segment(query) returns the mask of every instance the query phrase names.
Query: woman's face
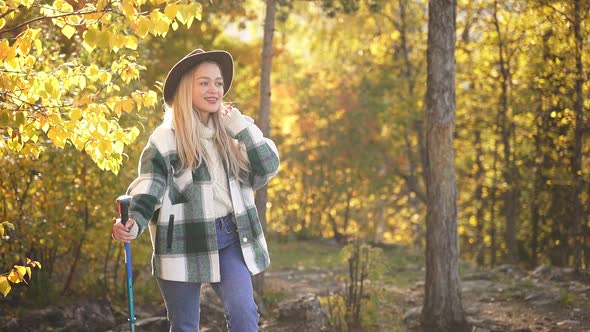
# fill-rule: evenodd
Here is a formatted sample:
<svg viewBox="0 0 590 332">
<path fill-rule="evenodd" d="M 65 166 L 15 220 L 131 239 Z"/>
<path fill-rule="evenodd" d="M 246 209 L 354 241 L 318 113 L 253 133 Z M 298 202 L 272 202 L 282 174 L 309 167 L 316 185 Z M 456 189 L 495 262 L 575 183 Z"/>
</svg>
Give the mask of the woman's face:
<svg viewBox="0 0 590 332">
<path fill-rule="evenodd" d="M 207 62 L 199 64 L 194 74 L 194 78 L 192 94 L 192 103 L 195 108 L 201 112 L 208 113 L 212 113 L 216 112 L 220 109 L 220 105 L 224 92 L 223 80 L 219 66 L 214 63 Z"/>
</svg>

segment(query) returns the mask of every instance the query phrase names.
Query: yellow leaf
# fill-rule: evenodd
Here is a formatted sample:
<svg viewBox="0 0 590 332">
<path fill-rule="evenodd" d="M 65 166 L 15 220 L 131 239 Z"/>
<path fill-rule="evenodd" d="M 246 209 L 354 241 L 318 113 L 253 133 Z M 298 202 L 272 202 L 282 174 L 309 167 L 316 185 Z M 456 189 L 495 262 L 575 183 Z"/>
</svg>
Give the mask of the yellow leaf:
<svg viewBox="0 0 590 332">
<path fill-rule="evenodd" d="M 80 77 L 79 75 L 78 85 L 82 91 L 86 86 L 86 82 L 87 84 L 86 77 L 82 75 Z"/>
<path fill-rule="evenodd" d="M 16 50 L 18 51 L 18 54 L 23 55 L 23 56 L 29 54 L 31 47 L 32 43 L 32 39 L 29 39 L 28 33 L 23 33 L 22 35 L 18 37 L 16 42 L 15 43 Z"/>
<path fill-rule="evenodd" d="M 100 47 L 106 47 L 110 48 L 111 38 L 112 33 L 109 31 L 97 31 L 97 46 Z"/>
<path fill-rule="evenodd" d="M 61 30 L 62 33 L 69 39 L 76 33 L 76 29 L 73 26 L 69 25 L 65 25 Z"/>
<path fill-rule="evenodd" d="M 194 20 L 194 17 L 192 16 L 190 16 L 187 21 L 187 25 L 186 23 L 188 29 L 190 29 L 190 27 L 191 27 Z"/>
<path fill-rule="evenodd" d="M 108 130 L 108 122 L 107 122 L 103 120 L 98 123 L 98 128 L 97 126 L 98 133 L 104 136 L 107 134 Z"/>
<path fill-rule="evenodd" d="M 11 289 L 11 286 L 9 282 L 8 281 L 7 277 L 3 276 L 0 276 L 0 291 L 4 296 L 5 297 L 7 296 Z"/>
<path fill-rule="evenodd" d="M 105 84 L 110 82 L 112 77 L 111 73 L 106 71 L 101 71 L 99 75 L 99 78 L 102 83 Z"/>
<path fill-rule="evenodd" d="M 136 37 L 132 36 L 126 36 L 125 39 L 125 47 L 127 47 L 129 49 L 136 50 L 138 45 L 138 42 Z"/>
<path fill-rule="evenodd" d="M 142 16 L 138 19 L 136 26 L 135 24 L 134 27 L 135 32 L 139 38 L 145 38 L 148 34 L 150 30 L 151 24 L 150 20 Z"/>
<path fill-rule="evenodd" d="M 118 141 L 116 141 L 113 146 L 112 152 L 118 154 L 122 154 L 124 149 L 124 144 L 122 142 Z"/>
<path fill-rule="evenodd" d="M 170 19 L 163 14 L 157 10 L 153 10 L 150 14 L 149 16 L 152 22 L 152 28 L 151 30 L 154 35 L 158 36 L 160 35 L 165 36 L 169 29 L 170 25 Z"/>
<path fill-rule="evenodd" d="M 42 43 L 40 39 L 36 39 L 34 42 L 35 47 L 37 56 L 40 56 L 42 53 L 43 52 Z"/>
<path fill-rule="evenodd" d="M 195 18 L 200 21 L 202 18 L 202 4 L 196 2 L 192 4 L 193 8 L 193 12 L 195 13 L 194 19 Z M 190 29 L 190 26 L 189 27 Z"/>
<path fill-rule="evenodd" d="M 137 107 L 140 108 L 142 103 L 142 94 L 136 91 L 135 91 L 131 93 L 131 96 L 136 104 L 137 104 Z"/>
<path fill-rule="evenodd" d="M 33 40 L 38 39 L 41 33 L 41 29 L 28 29 L 27 31 L 27 35 L 28 39 Z"/>
<path fill-rule="evenodd" d="M 134 111 L 136 107 L 135 102 L 134 103 L 133 99 L 127 99 L 122 102 L 122 110 L 127 113 L 130 113 Z"/>
<path fill-rule="evenodd" d="M 0 40 L 0 60 L 2 60 L 6 59 L 8 52 L 9 48 L 10 49 L 12 48 L 10 47 L 7 39 L 2 39 L 4 40 Z"/>
<path fill-rule="evenodd" d="M 83 45 L 87 52 L 91 53 L 96 47 L 97 45 L 97 31 L 94 29 L 90 28 L 83 33 Z"/>
<path fill-rule="evenodd" d="M 135 7 L 133 6 L 133 2 L 128 0 L 124 0 L 122 6 L 123 12 L 126 17 L 131 18 L 132 18 L 137 15 L 137 11 Z"/>
<path fill-rule="evenodd" d="M 76 121 L 80 119 L 82 116 L 82 112 L 81 110 L 76 108 L 77 109 L 73 109 L 70 113 L 70 117 L 72 121 Z"/>
<path fill-rule="evenodd" d="M 90 66 L 86 68 L 85 73 L 86 77 L 91 80 L 94 81 L 95 81 L 98 79 L 99 71 L 97 66 L 93 64 L 90 65 Z"/>
<path fill-rule="evenodd" d="M 176 17 L 180 23 L 185 24 L 187 23 L 186 19 L 183 14 L 184 10 L 180 10 L 176 12 Z"/>
<path fill-rule="evenodd" d="M 176 4 L 168 4 L 165 8 L 164 12 L 167 17 L 171 20 L 175 17 L 176 17 L 178 10 L 178 5 Z"/>
<path fill-rule="evenodd" d="M 23 281 L 24 274 L 26 273 L 26 269 L 22 266 L 15 265 L 13 269 L 10 272 L 8 276 L 8 280 L 13 283 L 17 284 Z"/>
<path fill-rule="evenodd" d="M 5 23 L 6 22 L 4 18 L 0 18 L 0 29 L 2 29 L 4 27 Z"/>
<path fill-rule="evenodd" d="M 143 105 L 147 107 L 153 106 L 156 104 L 157 100 L 157 93 L 154 91 L 151 90 L 149 91 L 143 95 Z"/>
<path fill-rule="evenodd" d="M 30 9 L 34 2 L 34 0 L 23 0 L 18 2 L 24 6 L 26 7 L 24 8 Z"/>
<path fill-rule="evenodd" d="M 96 4 L 96 7 L 98 11 L 102 11 L 109 2 L 109 0 L 98 0 Z"/>
<path fill-rule="evenodd" d="M 73 7 L 68 3 L 62 0 L 56 0 L 54 3 L 54 7 L 58 9 L 61 12 L 71 12 L 73 11 Z"/>
<path fill-rule="evenodd" d="M 118 102 L 118 98 L 111 96 L 106 100 L 106 104 L 111 111 L 115 111 L 116 113 L 116 106 Z M 120 115 L 120 111 L 117 115 L 118 116 Z"/>
</svg>

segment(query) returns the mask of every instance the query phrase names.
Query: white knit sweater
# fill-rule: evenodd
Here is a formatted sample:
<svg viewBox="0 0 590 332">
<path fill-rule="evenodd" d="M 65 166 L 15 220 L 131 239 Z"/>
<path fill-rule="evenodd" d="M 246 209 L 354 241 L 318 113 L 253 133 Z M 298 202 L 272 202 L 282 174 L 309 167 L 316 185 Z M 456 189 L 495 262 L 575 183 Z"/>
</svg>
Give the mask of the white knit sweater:
<svg viewBox="0 0 590 332">
<path fill-rule="evenodd" d="M 201 145 L 205 148 L 207 155 L 207 167 L 213 182 L 213 197 L 215 214 L 215 218 L 219 218 L 225 216 L 233 211 L 229 190 L 227 176 L 219 154 L 213 140 L 214 132 L 213 121 L 210 116 L 207 126 L 205 126 L 200 122 L 200 131 Z"/>
</svg>

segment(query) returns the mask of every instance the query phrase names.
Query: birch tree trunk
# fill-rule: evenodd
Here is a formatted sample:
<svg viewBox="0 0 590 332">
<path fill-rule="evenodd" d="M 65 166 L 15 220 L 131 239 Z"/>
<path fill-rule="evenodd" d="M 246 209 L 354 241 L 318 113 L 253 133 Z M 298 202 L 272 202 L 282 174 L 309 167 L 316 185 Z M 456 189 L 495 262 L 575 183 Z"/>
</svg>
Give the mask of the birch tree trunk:
<svg viewBox="0 0 590 332">
<path fill-rule="evenodd" d="M 455 50 L 456 0 L 429 0 L 428 47 L 427 55 L 428 69 L 426 103 L 427 134 L 426 141 L 427 150 L 426 163 L 427 197 L 427 228 L 425 297 L 421 320 L 425 330 L 440 331 L 467 331 L 464 311 L 462 305 L 458 267 L 457 198 L 453 136 L 455 121 Z"/>
</svg>

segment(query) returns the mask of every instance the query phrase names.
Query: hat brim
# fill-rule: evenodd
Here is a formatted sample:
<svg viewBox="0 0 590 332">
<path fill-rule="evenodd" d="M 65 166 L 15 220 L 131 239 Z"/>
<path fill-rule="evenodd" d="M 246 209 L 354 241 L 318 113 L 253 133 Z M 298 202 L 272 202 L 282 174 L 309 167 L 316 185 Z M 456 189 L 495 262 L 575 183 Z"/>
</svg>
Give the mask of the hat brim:
<svg viewBox="0 0 590 332">
<path fill-rule="evenodd" d="M 232 83 L 234 72 L 234 66 L 233 59 L 230 53 L 221 50 L 219 51 L 209 51 L 190 55 L 185 57 L 175 64 L 169 72 L 165 80 L 163 92 L 165 102 L 171 106 L 180 80 L 185 73 L 200 63 L 207 61 L 212 61 L 218 64 L 223 78 L 224 88 L 224 97 L 229 90 Z"/>
</svg>

